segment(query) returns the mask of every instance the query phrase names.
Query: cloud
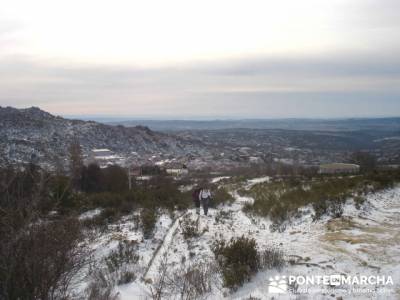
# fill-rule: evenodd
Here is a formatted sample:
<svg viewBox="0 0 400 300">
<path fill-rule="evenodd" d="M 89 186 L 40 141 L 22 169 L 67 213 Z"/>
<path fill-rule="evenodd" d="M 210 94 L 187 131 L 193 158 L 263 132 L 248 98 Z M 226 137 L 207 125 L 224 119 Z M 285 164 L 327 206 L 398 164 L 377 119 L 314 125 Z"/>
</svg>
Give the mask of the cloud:
<svg viewBox="0 0 400 300">
<path fill-rule="evenodd" d="M 59 114 L 108 114 L 174 116 L 185 115 L 196 116 L 205 115 L 261 117 L 286 116 L 337 116 L 341 114 L 352 115 L 387 115 L 400 114 L 400 67 L 400 59 L 396 54 L 382 53 L 339 54 L 314 57 L 250 57 L 222 60 L 197 64 L 186 64 L 178 66 L 148 68 L 116 65 L 89 65 L 52 63 L 22 56 L 12 56 L 0 61 L 0 105 L 25 106 L 37 105 Z"/>
<path fill-rule="evenodd" d="M 258 0 L 252 2 L 223 0 L 218 2 L 207 0 L 194 4 L 189 1 L 173 0 L 166 2 L 123 0 L 118 5 L 105 1 L 60 1 L 40 0 L 30 3 L 19 0 L 5 0 L 0 17 L 0 105 L 25 106 L 35 105 L 59 114 L 75 114 L 176 115 L 265 116 L 378 115 L 400 115 L 400 19 L 397 15 L 400 8 L 399 0 L 331 0 L 278 1 Z"/>
<path fill-rule="evenodd" d="M 400 51 L 393 51 L 397 54 L 385 53 L 338 54 L 313 56 L 270 58 L 251 58 L 243 60 L 231 61 L 219 67 L 214 68 L 210 68 L 210 71 L 222 75 L 240 76 L 277 75 L 306 76 L 361 76 L 365 77 L 374 76 L 381 76 L 388 77 L 400 75 Z"/>
</svg>

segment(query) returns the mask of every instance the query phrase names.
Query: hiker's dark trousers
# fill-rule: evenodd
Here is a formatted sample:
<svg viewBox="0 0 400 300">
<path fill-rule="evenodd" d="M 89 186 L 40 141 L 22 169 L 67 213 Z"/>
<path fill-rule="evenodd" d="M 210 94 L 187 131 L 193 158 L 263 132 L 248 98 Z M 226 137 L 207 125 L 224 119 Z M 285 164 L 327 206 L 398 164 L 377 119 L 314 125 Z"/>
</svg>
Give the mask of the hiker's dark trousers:
<svg viewBox="0 0 400 300">
<path fill-rule="evenodd" d="M 204 215 L 207 215 L 208 214 L 209 198 L 202 198 L 201 200 L 204 212 Z"/>
<path fill-rule="evenodd" d="M 194 198 L 194 202 L 196 209 L 197 214 L 201 213 L 200 212 L 200 201 L 198 197 L 195 199 Z"/>
</svg>

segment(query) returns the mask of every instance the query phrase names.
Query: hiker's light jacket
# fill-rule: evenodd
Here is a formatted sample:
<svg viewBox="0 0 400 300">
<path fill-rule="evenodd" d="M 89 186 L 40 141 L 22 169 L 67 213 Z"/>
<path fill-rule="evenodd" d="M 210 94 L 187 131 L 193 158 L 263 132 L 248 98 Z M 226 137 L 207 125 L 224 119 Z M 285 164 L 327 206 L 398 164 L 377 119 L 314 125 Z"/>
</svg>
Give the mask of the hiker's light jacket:
<svg viewBox="0 0 400 300">
<path fill-rule="evenodd" d="M 211 194 L 210 190 L 204 190 L 204 189 L 200 191 L 199 196 L 199 200 L 210 198 L 211 198 Z"/>
</svg>

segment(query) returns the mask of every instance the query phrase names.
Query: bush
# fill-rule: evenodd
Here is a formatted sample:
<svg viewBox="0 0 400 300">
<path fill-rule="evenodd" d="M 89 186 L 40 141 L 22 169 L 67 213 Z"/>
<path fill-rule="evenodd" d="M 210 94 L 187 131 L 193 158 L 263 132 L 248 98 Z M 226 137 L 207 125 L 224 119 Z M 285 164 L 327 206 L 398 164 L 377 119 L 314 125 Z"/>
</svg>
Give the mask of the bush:
<svg viewBox="0 0 400 300">
<path fill-rule="evenodd" d="M 246 281 L 250 281 L 251 277 L 259 270 L 263 268 L 270 269 L 275 268 L 279 270 L 285 265 L 283 252 L 272 247 L 262 251 L 258 251 L 256 242 L 254 238 L 247 238 L 243 236 L 238 238 L 232 238 L 228 243 L 223 240 L 218 240 L 212 245 L 212 250 L 216 258 L 222 274 L 224 285 L 229 288 L 234 290 L 243 285 Z"/>
<path fill-rule="evenodd" d="M 140 216 L 140 220 L 142 227 L 143 231 L 143 235 L 145 239 L 152 237 L 155 226 L 157 220 L 157 216 L 156 209 L 153 209 L 145 208 L 141 211 Z"/>
<path fill-rule="evenodd" d="M 118 285 L 126 284 L 132 282 L 136 279 L 136 277 L 133 271 L 132 271 L 127 270 L 122 272 L 117 282 Z"/>
<path fill-rule="evenodd" d="M 108 256 L 103 259 L 107 268 L 107 273 L 111 275 L 115 282 L 119 285 L 128 283 L 134 281 L 136 277 L 132 270 L 132 266 L 138 262 L 139 257 L 136 253 L 136 249 L 137 243 L 134 241 L 128 241 L 124 240 L 119 242 L 117 248 L 111 252 Z"/>
<path fill-rule="evenodd" d="M 100 193 L 90 194 L 88 197 L 88 201 L 93 207 L 97 207 L 110 208 L 110 207 L 115 208 L 120 207 L 124 201 L 124 199 L 122 195 L 117 193 L 113 193 L 105 192 L 104 193 Z"/>
<path fill-rule="evenodd" d="M 198 221 L 192 220 L 189 215 L 185 215 L 180 222 L 181 231 L 184 238 L 187 239 L 188 239 L 200 236 L 199 231 Z"/>
<path fill-rule="evenodd" d="M 61 213 L 65 213 L 72 209 L 75 206 L 74 195 L 72 188 L 72 183 L 68 177 L 59 175 L 52 178 L 50 185 L 50 198 L 53 202 L 57 204 Z"/>
<path fill-rule="evenodd" d="M 361 209 L 361 206 L 365 203 L 366 199 L 364 197 L 360 196 L 356 196 L 355 198 L 354 196 L 354 201 L 356 209 L 359 209 L 357 210 Z"/>
<path fill-rule="evenodd" d="M 327 203 L 324 201 L 318 201 L 320 202 L 315 202 L 312 204 L 314 211 L 313 220 L 319 220 L 323 215 L 327 214 L 328 208 Z"/>
<path fill-rule="evenodd" d="M 128 175 L 126 170 L 116 165 L 113 165 L 103 169 L 104 185 L 105 190 L 111 192 L 115 193 L 119 193 L 124 192 L 128 190 Z"/>
<path fill-rule="evenodd" d="M 328 207 L 329 205 L 329 210 L 328 214 L 332 217 L 335 218 L 339 218 L 342 216 L 343 212 L 343 203 L 340 201 L 330 201 Z"/>
<path fill-rule="evenodd" d="M 212 286 L 216 280 L 216 268 L 212 264 L 204 263 L 198 263 L 196 264 L 190 265 L 186 268 L 183 266 L 177 269 L 168 277 L 169 279 L 167 283 L 168 287 L 170 287 L 172 293 L 181 295 L 181 299 L 201 299 L 204 294 L 211 292 Z"/>
<path fill-rule="evenodd" d="M 219 240 L 214 243 L 212 249 L 219 265 L 221 268 L 223 278 L 225 286 L 231 289 L 235 289 L 243 285 L 243 283 L 250 280 L 252 275 L 256 273 L 260 266 L 260 260 L 255 239 L 242 236 L 242 237 L 235 239 L 232 238 L 227 244 L 224 240 Z"/>
<path fill-rule="evenodd" d="M 211 189 L 212 197 L 212 201 L 210 202 L 210 206 L 214 208 L 221 204 L 231 203 L 235 200 L 234 199 L 230 193 L 224 187 L 220 186 L 221 187 L 213 188 Z"/>
<path fill-rule="evenodd" d="M 114 285 L 113 281 L 108 278 L 101 270 L 95 270 L 91 275 L 91 281 L 88 286 L 85 290 L 86 299 L 91 300 L 115 300 L 119 299 L 118 295 L 114 291 Z"/>
<path fill-rule="evenodd" d="M 189 208 L 190 202 L 179 189 L 178 184 L 170 178 L 162 176 L 159 176 L 152 179 L 151 183 L 151 189 L 145 191 L 146 193 L 150 193 L 150 196 L 153 201 L 154 206 L 158 207 L 162 207 L 167 209 L 171 211 L 176 210 L 183 210 Z"/>
<path fill-rule="evenodd" d="M 399 172 L 391 171 L 389 172 L 375 172 L 363 175 L 356 176 L 328 177 L 319 176 L 311 179 L 304 178 L 303 181 L 288 179 L 255 185 L 248 191 L 244 190 L 240 190 L 241 194 L 253 197 L 254 203 L 245 205 L 243 209 L 246 212 L 269 217 L 273 223 L 272 228 L 284 229 L 285 222 L 297 216 L 300 208 L 311 204 L 315 212 L 313 219 L 317 220 L 326 215 L 336 218 L 341 216 L 343 212 L 343 207 L 347 199 L 355 195 L 361 197 L 367 193 L 374 192 L 393 186 L 394 182 L 400 180 Z M 355 205 L 357 209 L 362 204 L 362 200 L 355 199 Z"/>
<path fill-rule="evenodd" d="M 279 270 L 280 270 L 284 267 L 285 263 L 284 256 L 283 252 L 277 249 L 271 247 L 263 251 L 259 254 L 260 260 L 260 265 L 262 268 L 271 269 L 275 268 Z"/>
<path fill-rule="evenodd" d="M 224 224 L 225 222 L 225 220 L 229 220 L 231 218 L 232 214 L 233 211 L 225 211 L 221 210 L 216 214 L 215 219 L 215 221 L 218 225 L 218 223 Z"/>
<path fill-rule="evenodd" d="M 119 242 L 116 250 L 111 251 L 109 255 L 104 259 L 109 273 L 112 273 L 118 270 L 125 264 L 132 264 L 136 263 L 139 259 L 139 257 L 136 253 L 136 245 L 137 245 L 135 241 L 128 241 L 124 240 Z"/>
<path fill-rule="evenodd" d="M 15 232 L 6 240 L 1 239 L 0 252 L 0 299 L 53 299 L 54 295 L 58 295 L 62 299 L 70 298 L 68 292 L 71 285 L 71 281 L 88 262 L 90 256 L 90 252 L 83 240 L 83 235 L 78 221 L 74 219 L 66 219 L 66 220 L 50 222 L 43 222 L 39 224 L 29 224 L 19 232 Z M 6 230 L 11 230 L 10 226 Z"/>
</svg>

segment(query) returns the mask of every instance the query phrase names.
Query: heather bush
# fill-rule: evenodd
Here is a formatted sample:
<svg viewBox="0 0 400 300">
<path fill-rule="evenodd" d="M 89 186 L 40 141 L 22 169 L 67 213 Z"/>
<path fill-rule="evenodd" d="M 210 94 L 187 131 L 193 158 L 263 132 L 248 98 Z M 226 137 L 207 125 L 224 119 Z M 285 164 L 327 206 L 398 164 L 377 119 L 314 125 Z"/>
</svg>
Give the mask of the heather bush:
<svg viewBox="0 0 400 300">
<path fill-rule="evenodd" d="M 222 273 L 224 284 L 227 288 L 235 289 L 251 279 L 251 276 L 257 272 L 260 266 L 260 258 L 258 254 L 257 245 L 255 239 L 242 236 L 235 239 L 232 238 L 229 242 L 222 240 L 217 240 L 213 245 L 212 249 L 219 265 Z"/>
<path fill-rule="evenodd" d="M 111 274 L 117 284 L 125 284 L 134 281 L 136 277 L 131 267 L 139 261 L 139 257 L 136 253 L 137 243 L 134 241 L 128 241 L 124 240 L 119 242 L 117 248 L 111 251 L 109 255 L 106 257 L 104 259 L 108 274 Z"/>
<path fill-rule="evenodd" d="M 151 237 L 152 237 L 154 229 L 156 224 L 157 218 L 157 213 L 155 209 L 151 209 L 145 208 L 141 211 L 140 216 L 140 222 L 142 227 L 143 233 L 144 238 L 147 239 Z"/>
<path fill-rule="evenodd" d="M 210 202 L 210 206 L 212 207 L 216 207 L 221 204 L 228 204 L 233 202 L 235 200 L 234 199 L 231 194 L 227 191 L 225 187 L 221 186 L 217 187 L 213 187 L 211 190 L 212 196 L 212 201 Z"/>
<path fill-rule="evenodd" d="M 271 247 L 262 251 L 258 250 L 256 240 L 253 238 L 248 238 L 243 236 L 238 238 L 233 238 L 228 242 L 224 240 L 217 240 L 212 246 L 212 250 L 215 256 L 223 278 L 223 282 L 225 286 L 233 290 L 235 290 L 246 282 L 250 281 L 251 277 L 261 269 L 270 269 L 275 268 L 279 270 L 286 264 L 283 257 L 283 252 Z"/>
<path fill-rule="evenodd" d="M 185 215 L 179 223 L 181 230 L 181 232 L 183 236 L 186 240 L 192 238 L 200 236 L 199 227 L 198 221 L 194 220 L 193 221 L 189 215 Z"/>
<path fill-rule="evenodd" d="M 308 205 L 312 205 L 314 212 L 313 219 L 317 220 L 326 215 L 335 218 L 340 217 L 343 212 L 343 207 L 346 202 L 346 200 L 357 195 L 354 202 L 357 209 L 363 202 L 363 196 L 369 193 L 392 187 L 394 183 L 400 180 L 399 172 L 392 172 L 376 172 L 364 175 L 335 177 L 331 176 L 320 176 L 310 179 L 297 180 L 285 179 L 255 185 L 249 190 L 240 190 L 241 194 L 253 197 L 255 201 L 251 204 L 246 204 L 243 209 L 245 212 L 263 216 L 268 216 L 273 222 L 273 228 L 285 228 L 284 223 L 299 215 L 299 209 Z"/>
</svg>

